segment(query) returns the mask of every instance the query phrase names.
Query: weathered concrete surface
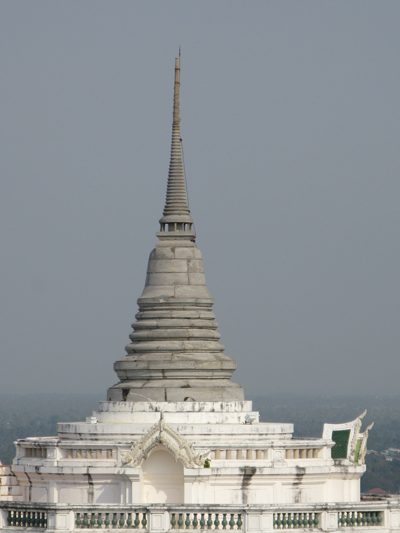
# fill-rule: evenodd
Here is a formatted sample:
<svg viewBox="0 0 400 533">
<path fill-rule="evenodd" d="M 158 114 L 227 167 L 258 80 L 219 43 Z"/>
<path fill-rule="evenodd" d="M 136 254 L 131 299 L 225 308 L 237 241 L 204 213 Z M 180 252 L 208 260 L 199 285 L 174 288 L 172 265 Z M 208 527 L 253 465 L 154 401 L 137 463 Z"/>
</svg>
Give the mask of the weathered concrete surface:
<svg viewBox="0 0 400 533">
<path fill-rule="evenodd" d="M 243 389 L 230 380 L 235 368 L 235 362 L 224 353 L 213 310 L 213 301 L 205 283 L 203 263 L 200 251 L 192 241 L 160 241 L 150 255 L 145 287 L 138 301 L 139 309 L 130 338 L 131 342 L 126 348 L 128 355 L 113 365 L 121 382 L 109 389 L 108 400 L 142 401 L 144 397 L 154 401 L 183 401 L 188 399 L 199 401 L 226 401 L 243 399 Z"/>
</svg>

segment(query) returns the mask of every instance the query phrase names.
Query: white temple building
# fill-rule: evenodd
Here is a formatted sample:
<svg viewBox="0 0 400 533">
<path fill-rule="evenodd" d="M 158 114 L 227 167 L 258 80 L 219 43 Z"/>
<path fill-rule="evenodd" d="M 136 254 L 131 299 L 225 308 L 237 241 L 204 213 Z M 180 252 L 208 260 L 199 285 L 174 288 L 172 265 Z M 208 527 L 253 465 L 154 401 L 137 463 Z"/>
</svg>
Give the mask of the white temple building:
<svg viewBox="0 0 400 533">
<path fill-rule="evenodd" d="M 324 426 L 323 435 L 317 439 L 294 439 L 292 424 L 262 422 L 241 387 L 231 380 L 236 364 L 223 350 L 213 310 L 213 300 L 206 286 L 201 252 L 196 245 L 196 236 L 188 203 L 181 144 L 179 99 L 180 85 L 180 60 L 178 56 L 175 68 L 171 154 L 165 205 L 155 247 L 150 254 L 144 290 L 138 300 L 138 310 L 125 356 L 115 362 L 114 367 L 119 381 L 108 389 L 107 398 L 86 421 L 58 424 L 57 436 L 20 439 L 16 444 L 16 455 L 11 467 L 0 466 L 0 528 L 6 532 L 24 529 L 55 531 L 130 529 L 155 532 L 182 530 L 233 530 L 257 533 L 279 530 L 328 531 L 366 529 L 378 532 L 400 532 L 400 501 L 395 499 L 367 502 L 360 499 L 360 479 L 365 469 L 365 455 L 369 427 L 362 429 L 363 415 L 348 423 Z"/>
</svg>

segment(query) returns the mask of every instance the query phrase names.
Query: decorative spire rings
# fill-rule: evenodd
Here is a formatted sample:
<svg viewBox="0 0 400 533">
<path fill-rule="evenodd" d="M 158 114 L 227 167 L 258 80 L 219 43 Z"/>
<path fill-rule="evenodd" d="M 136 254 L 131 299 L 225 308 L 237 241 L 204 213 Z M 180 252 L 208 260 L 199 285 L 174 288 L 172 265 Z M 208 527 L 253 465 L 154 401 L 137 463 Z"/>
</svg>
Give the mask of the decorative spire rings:
<svg viewBox="0 0 400 533">
<path fill-rule="evenodd" d="M 171 150 L 165 206 L 163 212 L 163 216 L 160 220 L 160 231 L 157 236 L 161 239 L 179 239 L 183 238 L 195 241 L 195 234 L 193 226 L 193 220 L 190 213 L 184 167 L 182 144 L 180 125 L 180 54 L 175 60 L 175 72 L 174 87 Z"/>
</svg>

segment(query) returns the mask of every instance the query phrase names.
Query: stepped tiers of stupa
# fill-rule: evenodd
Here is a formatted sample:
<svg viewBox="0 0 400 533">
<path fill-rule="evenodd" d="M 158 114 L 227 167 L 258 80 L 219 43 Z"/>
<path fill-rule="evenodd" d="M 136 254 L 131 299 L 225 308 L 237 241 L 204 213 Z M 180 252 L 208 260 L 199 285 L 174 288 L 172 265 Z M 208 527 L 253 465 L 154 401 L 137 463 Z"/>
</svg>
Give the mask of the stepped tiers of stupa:
<svg viewBox="0 0 400 533">
<path fill-rule="evenodd" d="M 57 436 L 24 438 L 17 441 L 15 459 L 10 467 L 0 467 L 0 529 L 6 531 L 21 529 L 57 531 L 131 529 L 158 533 L 183 529 L 211 530 L 226 529 L 256 533 L 290 529 L 330 531 L 361 529 L 400 533 L 400 503 L 396 499 L 362 501 L 360 497 L 360 479 L 365 469 L 366 444 L 371 425 L 363 428 L 364 412 L 354 420 L 340 424 L 325 424 L 320 439 L 294 439 L 292 424 L 262 422 L 240 386 L 231 380 L 236 364 L 223 350 L 213 310 L 213 301 L 206 284 L 201 253 L 197 246 L 192 216 L 189 209 L 182 153 L 179 104 L 180 82 L 180 57 L 175 62 L 174 97 L 171 154 L 165 205 L 155 247 L 149 257 L 145 287 L 138 301 L 138 309 L 126 353 L 114 366 L 119 381 L 108 389 L 107 398 L 86 421 L 58 424 Z"/>
</svg>

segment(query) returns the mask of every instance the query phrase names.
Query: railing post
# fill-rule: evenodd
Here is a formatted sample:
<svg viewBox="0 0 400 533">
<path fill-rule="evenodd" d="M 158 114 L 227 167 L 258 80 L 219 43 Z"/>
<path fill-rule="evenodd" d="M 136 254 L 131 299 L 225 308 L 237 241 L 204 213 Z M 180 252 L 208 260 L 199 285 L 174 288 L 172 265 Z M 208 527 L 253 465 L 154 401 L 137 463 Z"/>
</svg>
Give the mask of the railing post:
<svg viewBox="0 0 400 533">
<path fill-rule="evenodd" d="M 243 531 L 247 533 L 264 533 L 273 531 L 273 513 L 268 511 L 254 510 L 256 511 L 246 510 L 246 515 L 243 526 Z"/>
<path fill-rule="evenodd" d="M 398 505 L 398 503 L 395 504 L 397 505 L 393 508 L 390 504 L 389 508 L 385 510 L 384 515 L 384 524 L 386 524 L 386 529 L 388 529 L 393 532 L 399 532 L 400 530 L 400 509 Z"/>
<path fill-rule="evenodd" d="M 0 509 L 0 530 L 4 528 L 8 525 L 7 523 L 7 519 L 8 511 L 5 509 Z"/>
<path fill-rule="evenodd" d="M 163 507 L 152 507 L 148 509 L 148 529 L 150 533 L 163 533 L 167 532 L 170 528 L 170 519 L 169 512 Z"/>
<path fill-rule="evenodd" d="M 55 509 L 53 510 L 48 510 L 47 519 L 47 529 L 66 531 L 72 531 L 74 528 L 74 512 L 69 510 L 64 509 L 60 510 Z"/>
<path fill-rule="evenodd" d="M 336 531 L 338 528 L 338 511 L 323 511 L 321 514 L 321 529 L 324 531 Z"/>
</svg>

